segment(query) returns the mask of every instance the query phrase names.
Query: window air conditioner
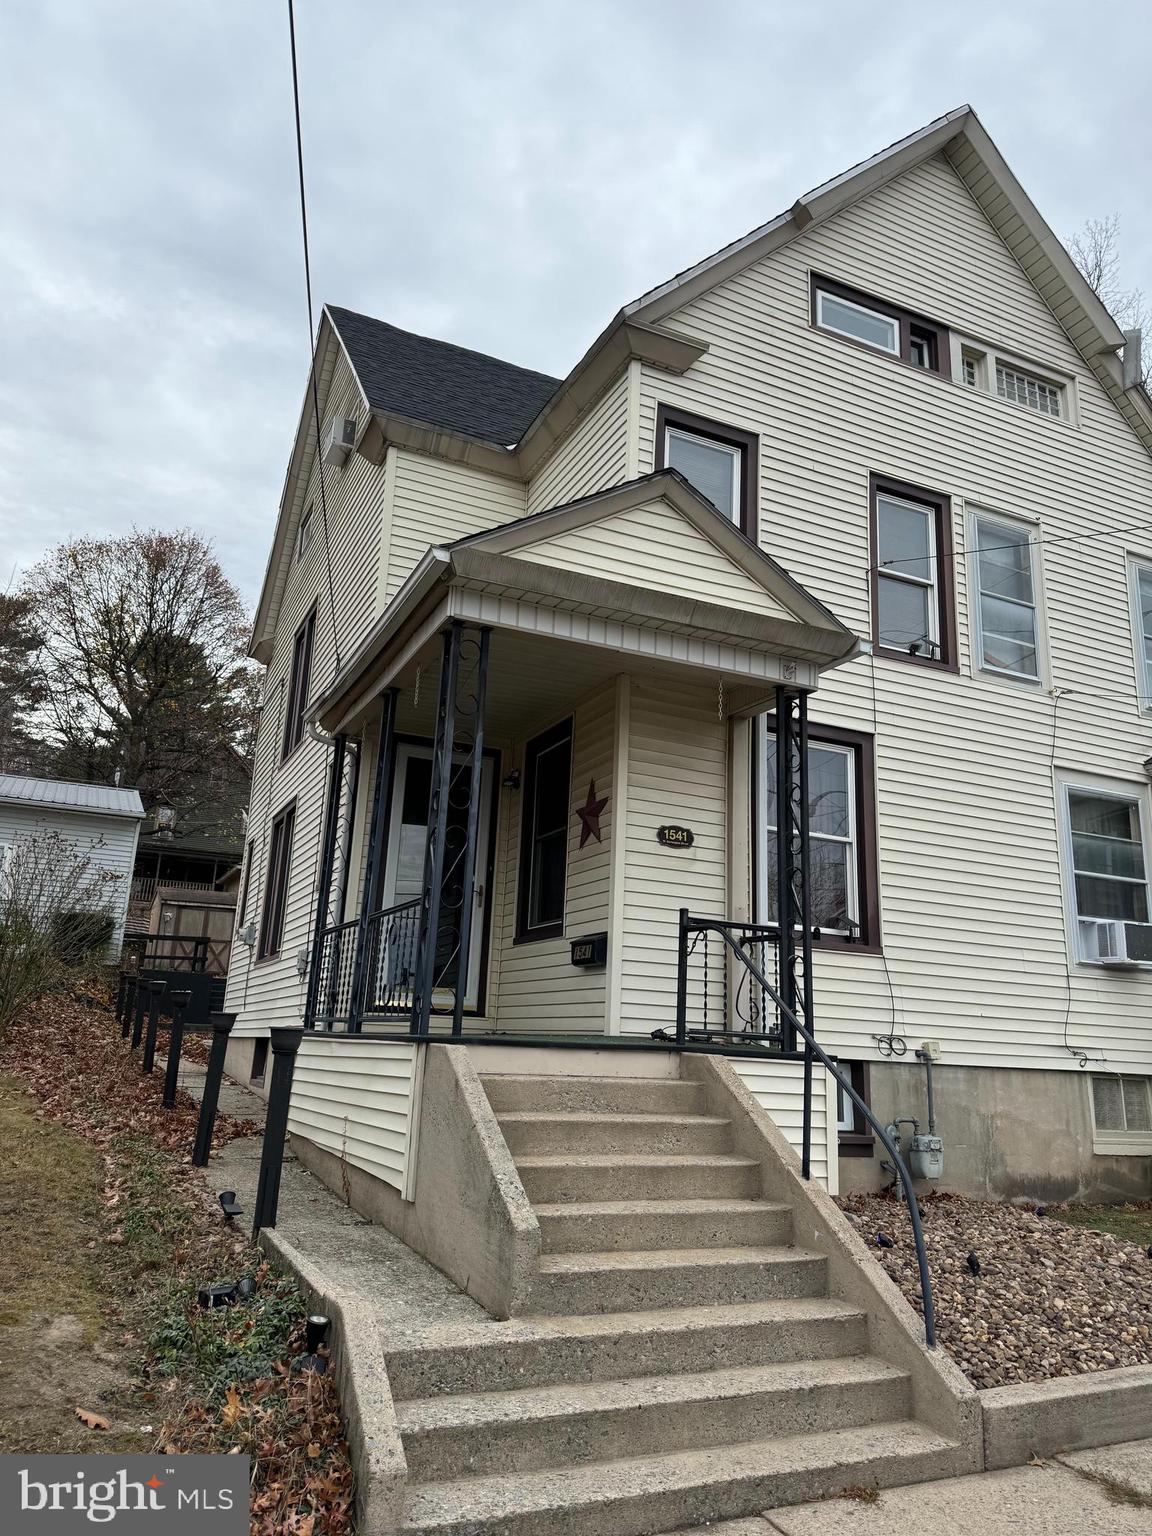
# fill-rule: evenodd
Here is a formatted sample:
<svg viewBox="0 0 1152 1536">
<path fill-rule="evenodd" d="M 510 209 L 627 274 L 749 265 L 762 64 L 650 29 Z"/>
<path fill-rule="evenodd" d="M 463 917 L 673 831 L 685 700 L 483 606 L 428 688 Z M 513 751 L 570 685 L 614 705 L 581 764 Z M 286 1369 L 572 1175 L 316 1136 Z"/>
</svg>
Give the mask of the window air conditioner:
<svg viewBox="0 0 1152 1536">
<path fill-rule="evenodd" d="M 356 437 L 356 423 L 354 419 L 348 418 L 344 419 L 334 418 L 329 422 L 325 436 L 323 455 L 324 462 L 328 465 L 342 466 L 355 445 Z"/>
<path fill-rule="evenodd" d="M 1152 967 L 1152 924 L 1120 921 L 1088 921 L 1083 924 L 1086 946 L 1085 958 L 1101 964 L 1116 967 Z"/>
</svg>

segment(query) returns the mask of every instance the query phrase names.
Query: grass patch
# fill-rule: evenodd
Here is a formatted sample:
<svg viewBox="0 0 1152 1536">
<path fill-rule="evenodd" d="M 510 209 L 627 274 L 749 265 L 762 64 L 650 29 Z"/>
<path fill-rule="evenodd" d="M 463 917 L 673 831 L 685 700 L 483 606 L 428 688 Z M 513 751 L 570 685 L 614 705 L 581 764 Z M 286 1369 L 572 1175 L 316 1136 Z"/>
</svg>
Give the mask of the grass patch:
<svg viewBox="0 0 1152 1536">
<path fill-rule="evenodd" d="M 1076 1226 L 1108 1233 L 1120 1240 L 1137 1244 L 1146 1248 L 1152 1245 L 1152 1204 L 1139 1203 L 1115 1205 L 1072 1205 L 1051 1211 L 1052 1219 Z"/>
<path fill-rule="evenodd" d="M 0 1077 L 0 1326 L 18 1325 L 37 1315 L 71 1314 L 82 1319 L 88 1331 L 96 1328 L 104 1300 L 98 1268 L 90 1248 L 94 1225 L 99 1219 L 103 1180 L 102 1158 L 87 1143 L 45 1119 L 37 1119 L 37 1102 L 10 1079 Z"/>
</svg>

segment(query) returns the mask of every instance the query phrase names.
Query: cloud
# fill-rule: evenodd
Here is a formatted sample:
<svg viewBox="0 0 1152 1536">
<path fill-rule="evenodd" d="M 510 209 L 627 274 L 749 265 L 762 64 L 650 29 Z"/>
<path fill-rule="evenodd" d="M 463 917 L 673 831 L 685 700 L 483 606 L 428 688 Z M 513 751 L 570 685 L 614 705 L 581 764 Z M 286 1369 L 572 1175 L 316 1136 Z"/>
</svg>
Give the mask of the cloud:
<svg viewBox="0 0 1152 1536">
<path fill-rule="evenodd" d="M 1116 61 L 1147 49 L 1152 27 L 1144 5 L 1110 7 L 1111 32 L 1070 0 L 1008 8 L 987 0 L 956 8 L 722 0 L 707 9 L 679 0 L 382 5 L 376 0 L 297 0 L 315 295 L 552 372 L 563 374 L 621 304 L 788 206 L 797 195 L 957 104 L 971 100 L 1043 212 L 1060 232 L 1114 209 L 1120 213 L 1126 283 L 1152 285 L 1152 216 L 1128 146 L 1147 141 L 1147 94 L 1118 88 Z M 6 322 L 0 360 L 0 580 L 71 532 L 114 533 L 135 525 L 189 525 L 209 535 L 250 601 L 260 582 L 305 378 L 307 347 L 284 6 L 205 0 L 188 7 L 123 0 L 44 0 L 9 12 L 0 49 L 0 273 Z"/>
</svg>

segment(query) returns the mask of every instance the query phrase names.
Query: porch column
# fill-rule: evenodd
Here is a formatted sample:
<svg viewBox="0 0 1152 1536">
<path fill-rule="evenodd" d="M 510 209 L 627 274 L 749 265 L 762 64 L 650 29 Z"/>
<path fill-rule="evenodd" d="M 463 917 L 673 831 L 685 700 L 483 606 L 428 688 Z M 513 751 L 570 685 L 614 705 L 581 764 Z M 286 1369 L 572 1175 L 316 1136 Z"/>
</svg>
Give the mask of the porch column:
<svg viewBox="0 0 1152 1536">
<path fill-rule="evenodd" d="M 807 692 L 782 686 L 777 688 L 776 713 L 777 781 L 777 862 L 780 959 L 780 997 L 785 1006 L 814 1034 L 810 830 L 809 757 Z M 805 1039 L 802 1158 L 804 1178 L 810 1177 L 812 1048 Z M 791 1049 L 797 1049 L 797 1031 L 784 1020 L 786 1044 Z"/>
<path fill-rule="evenodd" d="M 475 863 L 483 755 L 483 724 L 487 670 L 489 631 L 454 622 L 444 633 L 425 860 L 411 1018 L 411 1033 L 427 1035 L 435 986 L 455 957 L 456 969 L 452 1015 L 452 1034 L 461 1034 L 475 892 Z M 453 787 L 453 769 L 458 757 L 457 794 L 467 785 L 466 823 L 462 836 L 449 837 L 449 808 Z M 438 958 L 441 936 L 448 938 L 452 950 L 446 959 Z"/>
<path fill-rule="evenodd" d="M 377 904 L 387 831 L 387 809 L 395 762 L 395 723 L 398 692 L 391 688 L 383 695 L 373 779 L 372 801 L 368 831 L 367 854 L 363 879 L 350 1000 L 348 1032 L 360 1032 L 367 984 L 367 958 L 371 946 L 367 923 Z"/>
<path fill-rule="evenodd" d="M 321 841 L 321 855 L 317 886 L 317 902 L 313 930 L 304 1021 L 304 1028 L 313 1029 L 317 1010 L 318 992 L 324 948 L 325 929 L 329 926 L 331 888 L 334 866 L 340 804 L 347 739 L 344 734 L 335 736 L 326 793 L 325 812 Z"/>
</svg>

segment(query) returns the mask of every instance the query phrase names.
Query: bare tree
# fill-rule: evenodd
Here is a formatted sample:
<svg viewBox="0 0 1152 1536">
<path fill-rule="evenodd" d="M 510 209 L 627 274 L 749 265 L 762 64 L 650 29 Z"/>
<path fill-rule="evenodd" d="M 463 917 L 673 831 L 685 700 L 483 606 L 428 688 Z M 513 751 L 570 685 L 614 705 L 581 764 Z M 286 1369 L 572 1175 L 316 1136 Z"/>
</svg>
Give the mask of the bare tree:
<svg viewBox="0 0 1152 1536">
<path fill-rule="evenodd" d="M 95 844 L 88 848 L 58 832 L 40 832 L 17 838 L 7 849 L 0 871 L 0 1032 L 13 1021 L 23 1006 L 66 982 L 82 978 L 108 956 L 105 952 L 114 935 L 113 902 L 125 877 L 107 869 L 94 857 Z"/>
<path fill-rule="evenodd" d="M 1140 330 L 1144 333 L 1142 383 L 1147 390 L 1152 382 L 1152 313 L 1142 289 L 1124 287 L 1120 275 L 1120 220 L 1118 214 L 1113 213 L 1101 219 L 1088 219 L 1081 230 L 1068 241 L 1068 251 L 1076 265 L 1120 327 L 1125 331 Z"/>
<path fill-rule="evenodd" d="M 205 540 L 193 532 L 134 531 L 130 536 L 106 540 L 76 539 L 59 546 L 31 571 L 23 587 L 41 637 L 36 663 L 43 693 L 38 712 L 56 756 L 55 771 L 62 776 L 138 787 L 147 802 L 197 812 L 206 796 L 211 805 L 213 781 L 234 771 L 250 743 L 253 705 L 252 669 L 245 659 L 247 627 L 242 601 Z"/>
</svg>

